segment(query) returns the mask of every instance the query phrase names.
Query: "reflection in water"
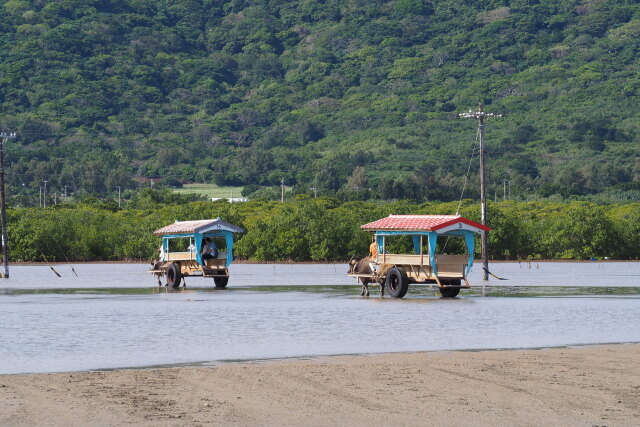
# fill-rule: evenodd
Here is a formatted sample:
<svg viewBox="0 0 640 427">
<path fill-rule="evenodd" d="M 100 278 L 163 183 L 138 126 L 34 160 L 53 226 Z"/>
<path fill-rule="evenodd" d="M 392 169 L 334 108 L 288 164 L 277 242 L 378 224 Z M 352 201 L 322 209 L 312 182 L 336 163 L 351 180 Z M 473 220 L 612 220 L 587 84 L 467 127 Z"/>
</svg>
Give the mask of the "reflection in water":
<svg viewBox="0 0 640 427">
<path fill-rule="evenodd" d="M 332 265 L 242 266 L 227 289 L 216 289 L 212 286 L 195 287 L 196 279 L 190 281 L 187 288 L 157 287 L 138 265 L 100 265 L 93 271 L 86 265 L 75 267 L 79 277 L 63 274 L 61 281 L 43 280 L 42 267 L 15 268 L 16 277 L 0 283 L 0 309 L 4 327 L 0 332 L 0 373 L 43 372 L 270 358 L 338 354 L 436 350 L 538 347 L 617 342 L 640 342 L 640 328 L 628 326 L 640 324 L 640 287 L 634 272 L 638 272 L 637 263 L 620 263 L 616 281 L 620 286 L 588 286 L 582 278 L 578 284 L 568 279 L 559 287 L 552 280 L 527 284 L 543 276 L 536 276 L 503 282 L 489 282 L 484 298 L 481 287 L 463 291 L 460 298 L 441 299 L 436 289 L 425 286 L 412 286 L 406 299 L 380 298 L 376 290 L 367 298 L 358 297 L 359 287 L 351 280 L 345 280 L 343 269 Z M 580 267 L 593 268 L 593 264 L 564 264 L 562 271 L 580 271 Z M 589 283 L 602 282 L 594 275 Z M 561 271 L 555 266 L 546 270 Z"/>
</svg>

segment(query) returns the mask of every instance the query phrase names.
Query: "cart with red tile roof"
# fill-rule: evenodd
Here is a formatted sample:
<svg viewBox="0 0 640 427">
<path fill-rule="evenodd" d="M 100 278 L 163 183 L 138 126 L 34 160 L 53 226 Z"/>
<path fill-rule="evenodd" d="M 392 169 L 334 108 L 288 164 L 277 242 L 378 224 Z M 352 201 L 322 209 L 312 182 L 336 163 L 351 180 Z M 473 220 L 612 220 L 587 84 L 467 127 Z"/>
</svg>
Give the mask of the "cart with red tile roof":
<svg viewBox="0 0 640 427">
<path fill-rule="evenodd" d="M 370 271 L 363 273 L 349 273 L 349 276 L 356 277 L 364 283 L 378 284 L 386 287 L 391 296 L 401 298 L 406 294 L 410 283 L 422 283 L 436 285 L 443 297 L 456 297 L 462 287 L 470 288 L 467 276 L 473 264 L 476 234 L 489 231 L 488 227 L 457 215 L 389 215 L 391 216 L 360 226 L 362 229 L 373 233 L 378 253 L 370 258 Z M 436 254 L 438 238 L 462 238 L 468 254 Z M 404 235 L 405 241 L 409 240 L 413 250 L 409 253 L 389 253 L 399 246 L 390 244 L 391 240 L 399 238 Z M 441 242 L 441 246 L 446 244 Z"/>
<path fill-rule="evenodd" d="M 166 277 L 166 286 L 179 287 L 184 277 L 192 276 L 213 278 L 216 288 L 223 288 L 227 286 L 229 275 L 228 268 L 233 259 L 233 233 L 245 232 L 243 229 L 217 218 L 213 219 L 190 221 L 179 221 L 154 231 L 155 235 L 162 236 L 162 242 L 158 259 L 149 271 L 157 277 L 160 286 L 162 277 Z M 203 259 L 200 249 L 206 237 L 217 243 L 218 252 L 216 258 Z"/>
</svg>

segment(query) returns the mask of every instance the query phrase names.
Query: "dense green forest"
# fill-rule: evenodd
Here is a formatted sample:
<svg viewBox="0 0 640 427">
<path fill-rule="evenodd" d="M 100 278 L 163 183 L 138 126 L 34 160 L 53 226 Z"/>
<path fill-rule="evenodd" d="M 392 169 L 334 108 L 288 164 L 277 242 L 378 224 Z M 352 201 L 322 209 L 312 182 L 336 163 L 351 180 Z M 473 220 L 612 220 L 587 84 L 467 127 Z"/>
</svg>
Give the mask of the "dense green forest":
<svg viewBox="0 0 640 427">
<path fill-rule="evenodd" d="M 502 193 L 506 181 L 513 199 L 601 195 L 603 201 L 640 200 L 639 168 L 640 106 L 640 3 L 630 0 L 300 0 L 8 0 L 0 3 L 0 131 L 18 131 L 18 138 L 7 143 L 6 158 L 10 203 L 14 206 L 38 206 L 39 187 L 47 180 L 48 194 L 71 192 L 77 197 L 114 195 L 120 186 L 127 198 L 151 180 L 158 186 L 178 186 L 189 181 L 245 186 L 245 194 L 271 194 L 264 189 L 284 181 L 297 194 L 336 195 L 340 200 L 409 199 L 415 202 L 458 200 L 470 164 L 472 178 L 477 177 L 477 161 L 470 162 L 475 143 L 476 123 L 456 116 L 483 101 L 487 110 L 506 115 L 486 122 L 489 194 Z M 465 197 L 477 198 L 477 185 L 469 185 Z M 54 216 L 60 212 L 34 213 L 28 215 Z M 129 211 L 104 215 L 140 215 Z"/>
<path fill-rule="evenodd" d="M 145 189 L 120 210 L 114 203 L 97 202 L 71 206 L 62 204 L 49 208 L 13 208 L 8 211 L 10 259 L 14 261 L 45 261 L 135 260 L 150 259 L 156 255 L 160 240 L 152 231 L 175 221 L 218 217 L 244 228 L 246 232 L 237 236 L 236 258 L 255 260 L 334 261 L 367 255 L 372 236 L 358 228 L 363 224 L 393 214 L 454 214 L 459 206 L 459 202 L 415 204 L 401 201 L 392 203 L 350 202 L 341 203 L 336 198 L 300 196 L 292 202 L 255 201 L 240 203 L 189 201 L 173 194 Z M 569 203 L 507 201 L 488 204 L 488 224 L 493 228 L 489 234 L 489 254 L 492 259 L 526 260 L 537 259 L 587 259 L 591 258 L 640 259 L 640 203 L 598 205 L 594 203 L 576 201 Z M 466 200 L 460 204 L 460 214 L 478 222 L 479 208 L 477 202 Z M 451 242 L 445 248 L 450 253 L 465 253 L 461 242 Z M 476 252 L 480 253 L 478 239 Z"/>
</svg>

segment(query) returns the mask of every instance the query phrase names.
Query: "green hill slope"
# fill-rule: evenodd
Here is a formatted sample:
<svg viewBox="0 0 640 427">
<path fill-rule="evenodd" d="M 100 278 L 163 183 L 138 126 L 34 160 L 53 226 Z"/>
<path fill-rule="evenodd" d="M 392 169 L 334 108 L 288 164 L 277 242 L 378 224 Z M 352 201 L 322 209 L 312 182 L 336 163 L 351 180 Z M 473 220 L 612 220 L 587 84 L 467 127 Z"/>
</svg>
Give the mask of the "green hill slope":
<svg viewBox="0 0 640 427">
<path fill-rule="evenodd" d="M 53 2 L 13 0 L 0 2 L 0 129 L 19 131 L 19 137 L 7 146 L 8 180 L 14 200 L 38 193 L 38 186 L 47 179 L 50 191 L 68 190 L 99 195 L 121 188 L 136 188 L 144 178 L 161 178 L 160 184 L 175 185 L 181 182 L 213 182 L 220 185 L 278 185 L 282 178 L 299 193 L 314 187 L 324 194 L 339 191 L 346 199 L 375 197 L 452 200 L 459 196 L 472 152 L 476 124 L 456 116 L 484 101 L 487 111 L 503 113 L 506 117 L 486 122 L 490 192 L 502 191 L 506 179 L 514 196 L 612 192 L 625 199 L 639 194 L 640 4 L 631 0 L 397 1 L 173 0 L 64 0 Z"/>
</svg>

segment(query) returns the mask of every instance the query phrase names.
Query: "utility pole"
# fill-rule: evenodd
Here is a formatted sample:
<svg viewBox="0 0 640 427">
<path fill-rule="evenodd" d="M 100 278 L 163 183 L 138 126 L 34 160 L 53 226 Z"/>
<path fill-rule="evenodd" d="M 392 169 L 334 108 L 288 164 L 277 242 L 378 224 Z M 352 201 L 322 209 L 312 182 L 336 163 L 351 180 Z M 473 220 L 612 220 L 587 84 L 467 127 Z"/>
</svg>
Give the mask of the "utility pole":
<svg viewBox="0 0 640 427">
<path fill-rule="evenodd" d="M 120 210 L 121 206 L 121 186 L 118 186 L 118 207 Z"/>
<path fill-rule="evenodd" d="M 504 192 L 503 200 L 507 201 L 507 189 L 506 185 L 507 181 L 506 179 L 503 179 L 503 194 Z"/>
<path fill-rule="evenodd" d="M 314 192 L 314 198 L 317 198 L 317 189 L 318 188 L 314 187 L 309 188 Z"/>
<path fill-rule="evenodd" d="M 65 185 L 64 188 L 64 200 L 66 203 L 67 199 L 67 185 Z"/>
<path fill-rule="evenodd" d="M 479 103 L 477 113 L 470 110 L 466 113 L 460 113 L 458 117 L 478 119 L 479 145 L 480 169 L 481 205 L 481 221 L 482 225 L 486 225 L 487 218 L 486 215 L 486 193 L 485 170 L 484 139 L 484 119 L 488 117 L 502 117 L 502 114 L 488 113 L 483 111 L 484 107 L 483 103 Z M 488 253 L 487 232 L 483 230 L 481 234 L 482 240 L 482 250 L 483 272 L 483 280 L 488 281 Z"/>
<path fill-rule="evenodd" d="M 16 133 L 10 133 L 2 132 L 0 135 L 2 141 L 0 145 L 0 207 L 1 229 L 2 227 L 1 236 L 3 267 L 4 269 L 2 277 L 9 279 L 8 251 L 7 244 L 8 240 L 7 231 L 6 208 L 5 186 L 4 177 L 5 173 L 4 164 L 4 147 L 8 141 L 8 139 L 12 139 L 16 138 Z"/>
<path fill-rule="evenodd" d="M 284 200 L 284 190 L 285 192 L 284 178 L 282 178 L 281 181 L 281 201 L 283 204 Z"/>
<path fill-rule="evenodd" d="M 43 181 L 44 185 L 43 196 L 43 207 L 46 208 L 46 185 L 48 181 L 46 180 Z"/>
</svg>

